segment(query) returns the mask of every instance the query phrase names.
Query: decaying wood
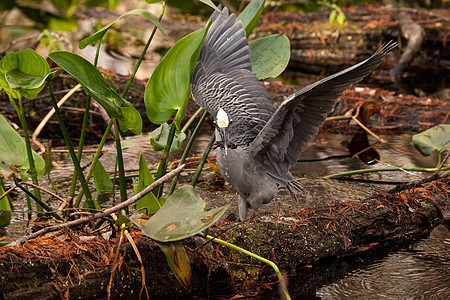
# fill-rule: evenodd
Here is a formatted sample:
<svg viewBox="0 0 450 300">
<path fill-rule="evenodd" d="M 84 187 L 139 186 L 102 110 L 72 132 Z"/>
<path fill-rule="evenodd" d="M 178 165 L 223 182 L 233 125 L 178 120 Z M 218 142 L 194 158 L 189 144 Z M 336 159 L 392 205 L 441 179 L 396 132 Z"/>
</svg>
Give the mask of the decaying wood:
<svg viewBox="0 0 450 300">
<path fill-rule="evenodd" d="M 326 282 L 329 276 L 336 275 L 343 261 L 352 261 L 356 258 L 379 249 L 390 249 L 395 245 L 412 242 L 429 234 L 430 230 L 450 215 L 450 177 L 423 186 L 417 186 L 401 193 L 376 195 L 364 201 L 330 204 L 323 207 L 305 208 L 284 216 L 265 216 L 243 223 L 220 221 L 212 230 L 212 234 L 274 261 L 285 274 L 291 283 L 301 279 L 303 285 L 292 284 L 288 287 L 292 296 L 303 294 Z M 82 237 L 66 230 L 28 241 L 21 246 L 0 248 L 0 289 L 5 299 L 30 299 L 45 292 L 47 299 L 69 298 L 96 298 L 105 296 L 118 240 L 117 236 L 108 241 L 99 236 Z M 191 296 L 210 297 L 240 293 L 248 296 L 255 292 L 277 297 L 276 278 L 271 268 L 246 256 L 198 237 L 194 237 L 184 241 L 193 267 L 192 289 Z M 176 280 L 167 265 L 164 255 L 155 243 L 133 230 L 132 235 L 136 242 L 146 269 L 146 280 L 150 297 L 154 299 L 182 297 L 189 295 Z M 131 247 L 128 243 L 121 250 L 111 292 L 113 299 L 135 297 L 141 289 L 140 264 Z"/>
</svg>

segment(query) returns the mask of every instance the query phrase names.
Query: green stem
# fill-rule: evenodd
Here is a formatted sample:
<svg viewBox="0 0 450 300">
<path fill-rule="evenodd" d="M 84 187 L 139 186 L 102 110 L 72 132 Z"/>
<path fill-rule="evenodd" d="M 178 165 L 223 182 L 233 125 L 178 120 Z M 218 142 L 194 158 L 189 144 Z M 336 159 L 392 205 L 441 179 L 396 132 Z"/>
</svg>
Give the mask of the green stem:
<svg viewBox="0 0 450 300">
<path fill-rule="evenodd" d="M 19 116 L 19 118 L 23 132 L 27 153 L 31 176 L 33 184 L 38 186 L 39 184 L 37 176 L 37 172 L 32 152 L 28 131 L 24 111 L 22 98 L 20 95 L 18 99 L 19 104 L 18 111 L 16 105 L 15 107 L 17 112 Z M 41 198 L 41 194 L 39 189 L 34 188 L 34 192 L 36 196 L 40 201 Z M 44 211 L 41 205 L 37 204 L 36 206 L 38 211 Z M 14 100 L 10 96 L 10 102 L 13 102 L 15 104 Z"/>
<path fill-rule="evenodd" d="M 208 113 L 209 112 L 205 111 L 196 127 L 193 132 L 185 149 L 178 165 L 179 166 L 180 166 L 184 163 L 186 158 L 201 127 Z M 175 188 L 179 175 L 176 175 L 172 180 L 171 184 L 167 193 L 168 196 L 172 194 Z M 201 109 L 196 112 L 201 112 Z"/>
<path fill-rule="evenodd" d="M 440 165 L 442 160 L 442 152 L 438 151 L 438 162 L 436 168 L 437 171 L 437 167 L 438 169 Z"/>
<path fill-rule="evenodd" d="M 170 128 L 166 144 L 160 161 L 158 167 L 155 177 L 155 181 L 162 177 L 165 173 L 166 171 L 167 163 L 171 147 L 175 135 L 176 127 L 175 123 L 173 121 L 170 126 Z M 154 195 L 157 197 L 162 194 L 163 189 L 163 185 L 159 186 L 161 187 L 156 188 L 153 191 Z"/>
<path fill-rule="evenodd" d="M 84 113 L 82 125 L 80 137 L 78 148 L 77 157 L 78 161 L 81 161 L 82 153 L 84 145 L 86 135 L 86 131 L 88 123 L 89 113 L 91 102 L 91 97 L 92 96 L 88 95 L 85 106 L 85 111 Z M 73 197 L 75 192 L 77 175 L 78 174 L 74 173 L 72 179 L 72 181 L 69 194 L 70 197 Z M 101 44 L 101 40 L 100 39 L 97 46 L 96 53 L 94 61 L 94 66 L 97 66 L 100 48 Z M 80 190 L 80 194 L 82 193 Z"/>
<path fill-rule="evenodd" d="M 119 182 L 120 192 L 121 202 L 123 202 L 127 200 L 126 182 L 125 178 L 125 174 L 123 158 L 122 150 L 121 145 L 119 129 L 117 119 L 113 119 L 113 121 L 115 136 L 116 147 L 117 159 L 119 175 Z"/>
<path fill-rule="evenodd" d="M 255 259 L 267 264 L 273 268 L 281 284 L 284 281 L 283 277 L 279 269 L 275 263 L 256 254 L 242 248 L 230 243 L 217 238 L 213 237 L 209 235 L 204 236 L 208 239 L 225 246 L 240 252 L 249 256 Z M 283 292 L 286 299 L 291 299 L 289 294 L 283 284 Z"/>
<path fill-rule="evenodd" d="M 401 168 L 403 169 L 395 168 L 379 168 L 375 169 L 365 169 L 349 171 L 330 175 L 324 176 L 324 178 L 336 178 L 344 176 L 348 176 L 357 174 L 361 174 L 375 172 L 381 172 L 402 171 L 406 171 L 427 172 L 434 172 L 438 169 L 436 168 Z M 450 167 L 446 167 L 441 169 L 442 171 L 449 170 L 450 168 Z"/>
<path fill-rule="evenodd" d="M 55 111 L 56 116 L 60 125 L 61 130 L 67 146 L 72 160 L 74 165 L 75 171 L 77 174 L 82 187 L 83 187 L 85 196 L 88 203 L 89 207 L 99 209 L 101 208 L 95 199 L 93 199 L 89 189 L 85 178 L 74 150 L 73 146 L 61 115 L 50 83 L 49 81 L 48 85 L 50 97 Z"/>
<path fill-rule="evenodd" d="M 104 145 L 111 130 L 111 129 L 113 122 L 114 121 L 110 120 L 100 142 L 100 143 L 97 148 L 97 150 L 92 161 L 90 168 L 87 175 L 86 176 L 86 181 L 89 182 L 91 177 L 92 177 L 95 166 L 100 156 Z M 74 207 L 78 208 L 82 198 L 83 194 L 83 188 L 81 188 L 80 193 L 79 193 L 75 202 Z"/>
<path fill-rule="evenodd" d="M 186 131 L 190 126 L 196 118 L 204 109 L 201 106 L 191 117 L 186 123 L 184 126 L 181 130 L 181 132 L 185 133 Z"/>
<path fill-rule="evenodd" d="M 213 133 L 205 151 L 195 173 L 191 182 L 191 184 L 194 188 L 197 183 L 199 177 L 204 165 L 211 150 L 214 142 L 215 140 L 215 133 Z"/>
<path fill-rule="evenodd" d="M 139 69 L 141 63 L 144 58 L 150 44 L 156 32 L 157 28 L 155 25 L 154 28 L 145 46 L 137 63 L 130 78 L 129 79 L 125 88 L 121 96 L 124 98 L 127 92 L 130 87 L 133 80 L 134 79 L 138 69 Z M 162 1 L 163 5 L 161 13 L 158 21 L 160 22 L 161 21 L 165 11 L 165 1 Z"/>
<path fill-rule="evenodd" d="M 47 211 L 49 212 L 53 212 L 52 215 L 52 216 L 61 221 L 63 221 L 65 220 L 56 213 L 54 213 L 52 209 L 37 197 L 25 188 L 18 182 L 17 178 L 13 172 L 13 176 L 14 182 L 18 188 L 19 188 L 34 200 L 38 204 L 42 207 Z"/>
</svg>

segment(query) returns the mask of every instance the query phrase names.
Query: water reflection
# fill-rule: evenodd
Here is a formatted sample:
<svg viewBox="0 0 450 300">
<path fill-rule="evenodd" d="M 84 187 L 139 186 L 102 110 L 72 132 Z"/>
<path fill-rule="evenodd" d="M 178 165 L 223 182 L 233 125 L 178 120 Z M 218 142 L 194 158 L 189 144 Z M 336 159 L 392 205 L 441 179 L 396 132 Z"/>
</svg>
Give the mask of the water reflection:
<svg viewBox="0 0 450 300">
<path fill-rule="evenodd" d="M 445 226 L 441 225 L 434 229 L 430 236 L 409 249 L 392 253 L 383 259 L 363 269 L 356 270 L 350 273 L 344 278 L 332 284 L 324 286 L 317 291 L 316 295 L 322 299 L 421 299 L 450 299 L 450 232 Z"/>
</svg>

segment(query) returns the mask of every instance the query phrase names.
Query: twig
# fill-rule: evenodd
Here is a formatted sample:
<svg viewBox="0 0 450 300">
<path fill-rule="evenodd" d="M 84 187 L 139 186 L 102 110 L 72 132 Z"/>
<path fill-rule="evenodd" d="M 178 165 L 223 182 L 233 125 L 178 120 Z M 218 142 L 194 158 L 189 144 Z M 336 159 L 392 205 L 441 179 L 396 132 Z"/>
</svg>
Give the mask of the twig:
<svg viewBox="0 0 450 300">
<path fill-rule="evenodd" d="M 67 201 L 65 200 L 59 196 L 52 192 L 46 189 L 31 183 L 22 181 L 21 184 L 24 184 L 30 186 L 34 188 L 40 189 L 42 191 L 49 194 L 54 197 L 63 202 Z"/>
<path fill-rule="evenodd" d="M 352 116 L 352 119 L 362 128 L 367 132 L 370 134 L 379 141 L 383 143 L 387 142 L 386 141 L 377 135 L 364 125 L 356 116 Z"/>
<path fill-rule="evenodd" d="M 24 236 L 13 242 L 7 245 L 12 247 L 17 246 L 22 244 L 26 241 L 37 237 L 43 234 L 50 232 L 56 231 L 64 228 L 68 228 L 80 225 L 91 221 L 97 219 L 105 217 L 136 202 L 147 194 L 151 192 L 154 188 L 158 187 L 164 183 L 171 179 L 178 174 L 184 169 L 185 165 L 183 164 L 169 173 L 161 177 L 139 193 L 127 200 L 121 203 L 110 208 L 104 210 L 89 217 L 82 218 L 72 221 L 57 225 L 46 227 L 28 236 Z"/>
</svg>

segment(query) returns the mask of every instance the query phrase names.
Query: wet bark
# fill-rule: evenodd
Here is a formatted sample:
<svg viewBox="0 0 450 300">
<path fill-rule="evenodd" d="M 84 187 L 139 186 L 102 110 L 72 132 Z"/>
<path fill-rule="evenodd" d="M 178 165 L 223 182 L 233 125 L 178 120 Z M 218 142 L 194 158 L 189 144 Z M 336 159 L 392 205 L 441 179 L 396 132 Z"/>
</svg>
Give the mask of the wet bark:
<svg viewBox="0 0 450 300">
<path fill-rule="evenodd" d="M 292 296 L 304 295 L 352 268 L 358 257 L 368 258 L 392 248 L 409 244 L 429 234 L 430 230 L 450 215 L 450 179 L 448 178 L 395 194 L 378 194 L 364 201 L 332 204 L 323 207 L 305 208 L 285 216 L 265 216 L 243 223 L 223 221 L 213 228 L 212 234 L 274 261 L 285 274 L 291 283 L 288 287 Z M 105 297 L 118 241 L 117 237 L 107 241 L 99 236 L 85 237 L 66 231 L 29 241 L 19 247 L 0 247 L 0 291 L 5 299 L 30 299 L 44 295 L 46 299 L 71 298 L 100 298 Z M 167 265 L 164 255 L 156 244 L 135 230 L 133 235 L 145 265 L 147 286 L 151 299 L 170 299 L 195 296 L 204 297 L 241 294 L 250 295 L 256 292 L 268 298 L 277 297 L 276 278 L 271 268 L 243 254 L 197 237 L 190 238 L 183 242 L 187 248 L 192 268 L 192 289 L 190 293 L 182 288 Z M 112 299 L 137 299 L 141 289 L 140 265 L 130 245 L 126 244 L 120 250 L 119 263 L 113 282 Z M 302 285 L 294 284 L 301 279 Z"/>
</svg>

